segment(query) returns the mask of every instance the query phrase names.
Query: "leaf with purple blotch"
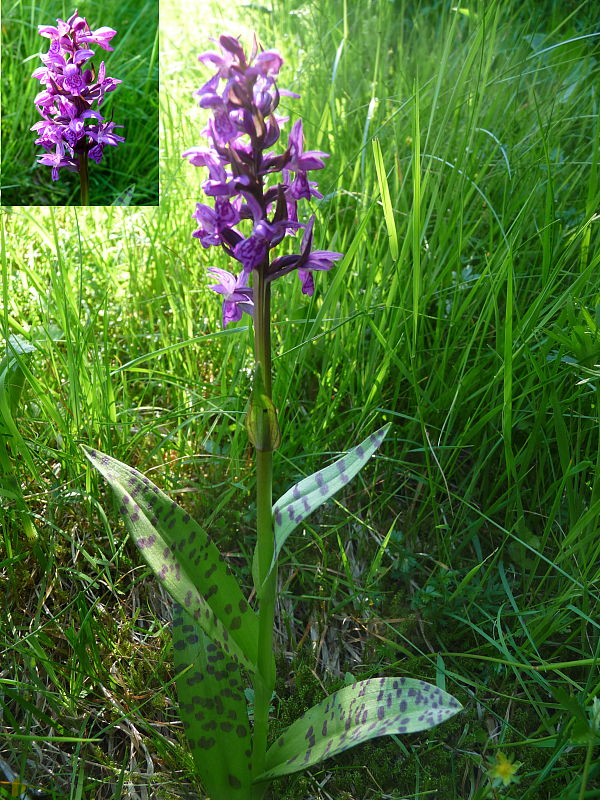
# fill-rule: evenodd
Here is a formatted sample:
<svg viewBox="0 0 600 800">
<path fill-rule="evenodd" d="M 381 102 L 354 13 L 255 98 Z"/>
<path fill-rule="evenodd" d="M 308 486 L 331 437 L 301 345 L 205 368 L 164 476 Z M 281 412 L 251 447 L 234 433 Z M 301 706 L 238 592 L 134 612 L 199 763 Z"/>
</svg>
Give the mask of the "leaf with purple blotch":
<svg viewBox="0 0 600 800">
<path fill-rule="evenodd" d="M 330 498 L 359 472 L 381 444 L 392 423 L 388 423 L 332 464 L 300 481 L 285 493 L 273 506 L 273 518 L 275 542 L 275 552 L 271 569 L 273 568 L 284 544 L 290 534 L 306 517 Z"/>
<path fill-rule="evenodd" d="M 426 730 L 452 717 L 462 709 L 461 704 L 446 692 L 426 682 L 410 678 L 389 678 L 383 677 L 357 682 L 336 692 L 311 709 L 289 726 L 270 748 L 266 757 L 265 770 L 257 780 L 268 780 L 307 768 L 327 758 L 373 738 L 388 734 L 404 734 Z"/>
<path fill-rule="evenodd" d="M 251 795 L 252 750 L 246 699 L 239 664 L 224 652 L 222 648 L 206 636 L 195 621 L 179 604 L 175 604 L 173 623 L 174 662 L 181 717 L 197 770 L 212 800 L 247 800 Z"/>
<path fill-rule="evenodd" d="M 119 503 L 119 511 L 143 557 L 174 600 L 180 604 L 198 623 L 206 634 L 228 654 L 250 670 L 255 671 L 257 662 L 258 618 L 248 604 L 236 580 L 229 570 L 218 549 L 205 532 L 190 516 L 147 478 L 136 470 L 99 451 L 83 447 L 89 460 L 111 486 Z"/>
</svg>

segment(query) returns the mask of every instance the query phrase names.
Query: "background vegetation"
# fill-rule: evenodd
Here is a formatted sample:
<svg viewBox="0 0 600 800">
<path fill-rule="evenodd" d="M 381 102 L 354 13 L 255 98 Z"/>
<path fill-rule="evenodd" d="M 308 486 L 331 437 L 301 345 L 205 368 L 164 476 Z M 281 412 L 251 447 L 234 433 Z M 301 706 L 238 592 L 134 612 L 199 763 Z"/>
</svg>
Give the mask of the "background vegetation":
<svg viewBox="0 0 600 800">
<path fill-rule="evenodd" d="M 181 160 L 180 151 L 199 142 L 203 119 L 190 94 L 207 76 L 194 57 L 221 31 L 246 35 L 251 28 L 286 58 L 279 85 L 301 93 L 301 100 L 285 99 L 286 113 L 303 118 L 308 147 L 332 153 L 319 180 L 325 198 L 315 205 L 317 246 L 347 253 L 331 273 L 319 277 L 314 299 L 303 298 L 295 278 L 275 286 L 275 386 L 282 423 L 276 493 L 388 419 L 395 423 L 379 455 L 338 500 L 330 503 L 291 540 L 283 562 L 277 621 L 281 680 L 273 712 L 275 726 L 284 724 L 344 681 L 344 675 L 405 674 L 439 682 L 466 704 L 464 713 L 426 735 L 378 740 L 277 786 L 276 796 L 288 800 L 405 798 L 563 800 L 599 797 L 600 513 L 600 316 L 598 204 L 598 19 L 592 3 L 477 2 L 455 11 L 448 2 L 290 2 L 208 12 L 207 4 L 171 0 L 162 7 L 162 202 L 159 209 L 14 209 L 2 215 L 2 327 L 12 355 L 12 386 L 21 370 L 25 388 L 18 399 L 0 369 L 0 587 L 0 755 L 35 784 L 53 788 L 59 798 L 198 798 L 175 704 L 168 627 L 170 606 L 118 524 L 109 495 L 86 466 L 77 445 L 91 443 L 148 473 L 212 533 L 249 589 L 254 517 L 252 455 L 242 426 L 252 366 L 247 328 L 220 330 L 219 300 L 206 290 L 206 267 L 227 265 L 222 255 L 190 239 L 202 173 Z M 498 781 L 504 755 L 521 783 Z"/>
<path fill-rule="evenodd" d="M 124 81 L 115 91 L 107 95 L 100 109 L 104 118 L 125 126 L 115 131 L 127 139 L 117 147 L 107 147 L 100 165 L 92 164 L 90 170 L 90 204 L 95 205 L 157 205 L 159 200 L 158 98 L 159 82 L 158 55 L 158 0 L 104 0 L 101 4 L 83 0 L 77 8 L 93 30 L 104 25 L 116 29 L 118 33 L 112 41 L 113 53 L 96 48 L 95 65 L 105 60 L 107 75 Z M 46 151 L 34 142 L 38 135 L 29 128 L 41 118 L 33 101 L 40 89 L 40 82 L 31 78 L 31 73 L 41 64 L 39 54 L 48 50 L 49 40 L 39 36 L 38 25 L 53 25 L 58 17 L 67 20 L 75 8 L 64 0 L 42 0 L 36 3 L 25 0 L 2 0 L 2 78 L 1 82 L 2 124 L 1 191 L 2 205 L 27 206 L 79 205 L 79 183 L 76 175 L 61 169 L 59 181 L 51 181 L 51 168 L 38 165 L 36 157 Z"/>
</svg>

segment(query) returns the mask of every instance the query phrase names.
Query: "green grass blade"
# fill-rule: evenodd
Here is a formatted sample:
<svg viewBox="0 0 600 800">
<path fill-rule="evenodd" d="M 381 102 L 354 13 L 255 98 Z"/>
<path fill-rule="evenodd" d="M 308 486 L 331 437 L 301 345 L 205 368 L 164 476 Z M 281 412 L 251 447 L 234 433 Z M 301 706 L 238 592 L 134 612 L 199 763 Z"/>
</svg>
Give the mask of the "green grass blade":
<svg viewBox="0 0 600 800">
<path fill-rule="evenodd" d="M 389 239 L 390 251 L 393 259 L 397 260 L 399 256 L 398 238 L 395 220 L 394 209 L 392 203 L 380 141 L 374 138 L 372 144 L 377 177 L 387 231 Z"/>
<path fill-rule="evenodd" d="M 96 450 L 83 447 L 87 457 L 110 485 L 120 503 L 119 511 L 144 558 L 176 602 L 180 603 L 210 637 L 222 647 L 224 651 L 249 669 L 254 670 L 257 658 L 258 620 L 244 597 L 236 580 L 230 573 L 217 548 L 202 529 L 188 514 L 138 471 Z"/>
<path fill-rule="evenodd" d="M 204 634 L 192 617 L 177 603 L 174 610 L 173 629 L 174 664 L 177 675 L 176 682 L 180 705 L 180 712 L 192 754 L 199 774 L 213 800 L 248 800 L 251 783 L 251 744 L 246 702 L 239 664 L 230 657 Z"/>
<path fill-rule="evenodd" d="M 411 733 L 429 729 L 455 715 L 463 707 L 453 697 L 440 689 L 423 681 L 403 677 L 399 678 L 375 678 L 355 683 L 336 692 L 311 709 L 285 731 L 268 750 L 266 762 L 267 768 L 259 779 L 270 779 L 306 768 L 361 743 L 382 735 Z"/>
</svg>

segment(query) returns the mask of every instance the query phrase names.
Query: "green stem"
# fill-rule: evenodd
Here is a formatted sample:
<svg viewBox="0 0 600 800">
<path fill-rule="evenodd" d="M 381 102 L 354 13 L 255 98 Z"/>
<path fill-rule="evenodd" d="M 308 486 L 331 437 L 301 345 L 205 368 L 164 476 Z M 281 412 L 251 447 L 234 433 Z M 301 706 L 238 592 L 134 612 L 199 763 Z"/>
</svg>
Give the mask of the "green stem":
<svg viewBox="0 0 600 800">
<path fill-rule="evenodd" d="M 582 778 L 578 800 L 583 800 L 584 796 L 585 797 L 588 780 L 589 773 L 592 762 L 592 758 L 594 746 L 593 742 L 589 741 L 587 749 Z"/>
<path fill-rule="evenodd" d="M 80 187 L 80 206 L 89 206 L 89 189 L 88 166 L 88 162 L 87 149 L 79 154 L 79 165 Z"/>
<path fill-rule="evenodd" d="M 269 574 L 274 552 L 272 517 L 272 446 L 269 425 L 263 425 L 259 419 L 256 447 L 256 482 L 257 528 L 256 565 L 259 590 L 259 605 L 258 612 L 259 622 L 258 667 L 254 683 L 253 773 L 256 777 L 264 771 L 267 742 L 269 708 L 275 684 L 275 676 L 273 654 L 273 633 L 276 589 L 276 569 Z M 270 402 L 272 391 L 270 325 L 270 284 L 264 280 L 265 265 L 261 265 L 254 273 L 254 319 L 255 355 L 257 363 L 259 387 Z M 254 800 L 262 800 L 268 787 L 264 784 L 254 787 Z"/>
</svg>

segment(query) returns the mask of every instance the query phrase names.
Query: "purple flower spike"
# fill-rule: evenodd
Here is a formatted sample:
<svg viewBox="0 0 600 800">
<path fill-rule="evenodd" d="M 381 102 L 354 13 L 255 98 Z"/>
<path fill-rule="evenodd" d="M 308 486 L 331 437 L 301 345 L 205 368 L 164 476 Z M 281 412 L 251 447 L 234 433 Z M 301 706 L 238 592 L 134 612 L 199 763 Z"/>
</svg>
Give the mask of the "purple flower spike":
<svg viewBox="0 0 600 800">
<path fill-rule="evenodd" d="M 114 90 L 121 81 L 107 76 L 104 61 L 99 65 L 97 75 L 89 63 L 96 53 L 89 45 L 96 45 L 105 50 L 114 50 L 108 43 L 117 32 L 104 26 L 92 32 L 85 18 L 79 16 L 77 10 L 66 22 L 58 18 L 56 26 L 39 26 L 40 35 L 51 40 L 48 52 L 40 57 L 44 66 L 35 70 L 32 76 L 41 82 L 45 88 L 37 95 L 34 101 L 43 120 L 31 127 L 39 134 L 35 142 L 48 150 L 55 150 L 38 158 L 38 163 L 52 166 L 52 180 L 58 180 L 60 167 L 78 172 L 82 157 L 100 163 L 105 145 L 115 146 L 126 139 L 112 132 L 115 127 L 122 127 L 111 121 L 105 121 L 100 113 L 92 107 L 95 102 L 99 107 L 106 93 Z"/>
<path fill-rule="evenodd" d="M 311 171 L 323 168 L 327 154 L 320 151 L 305 151 L 302 121 L 297 119 L 289 135 L 287 148 L 282 152 L 271 151 L 280 139 L 280 126 L 288 120 L 276 114 L 280 96 L 299 97 L 294 93 L 278 89 L 275 81 L 284 62 L 279 54 L 271 50 L 258 52 L 257 40 L 248 59 L 238 39 L 230 36 L 221 36 L 218 41 L 220 51 L 206 51 L 198 57 L 201 62 L 215 72 L 195 93 L 201 107 L 210 111 L 212 115 L 204 132 L 210 146 L 189 148 L 182 155 L 194 165 L 208 168 L 208 177 L 203 184 L 204 194 L 215 198 L 214 208 L 199 202 L 193 215 L 200 225 L 192 235 L 199 239 L 203 247 L 220 246 L 243 266 L 239 277 L 218 268 L 208 270 L 222 280 L 211 289 L 223 295 L 223 325 L 239 320 L 243 312 L 252 313 L 252 290 L 247 284 L 250 275 L 261 277 L 267 284 L 297 269 L 305 295 L 314 293 L 314 272 L 329 270 L 342 254 L 327 250 L 312 250 L 313 216 L 306 226 L 298 222 L 297 204 L 300 199 L 322 198 L 315 182 L 307 177 Z M 271 260 L 270 252 L 288 235 L 294 235 L 301 227 L 306 227 L 299 255 L 288 255 Z"/>
</svg>

